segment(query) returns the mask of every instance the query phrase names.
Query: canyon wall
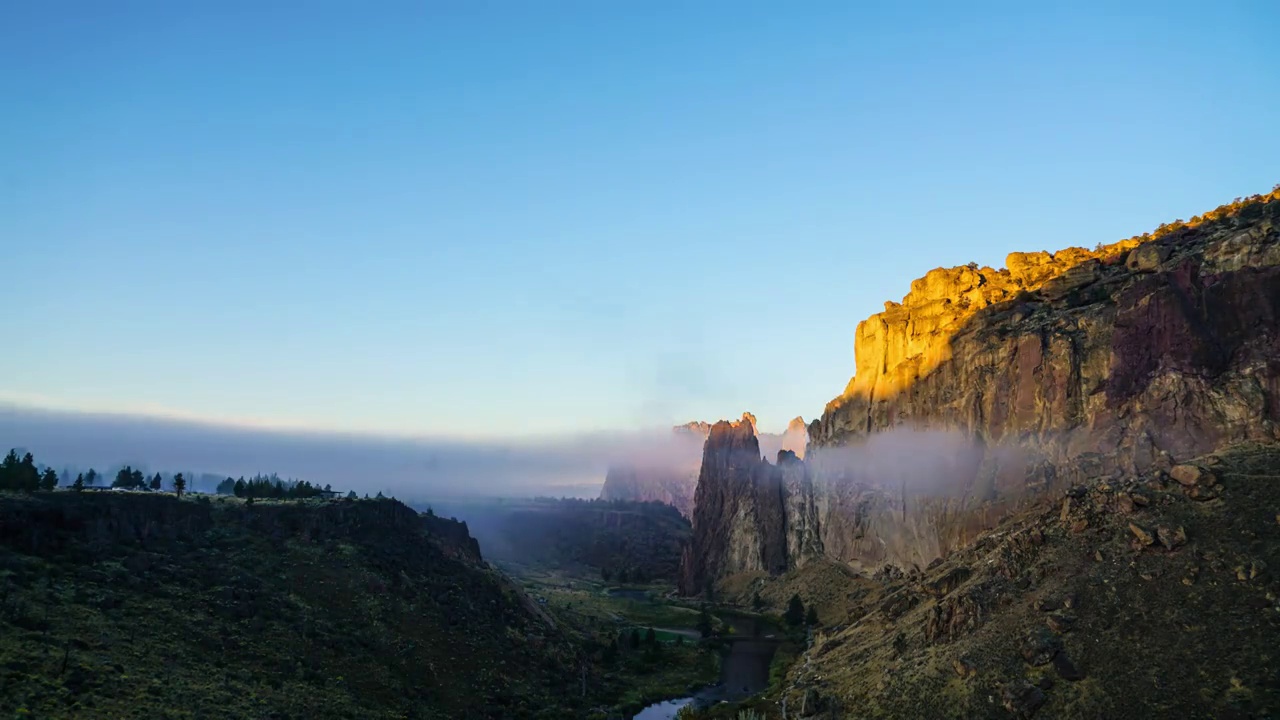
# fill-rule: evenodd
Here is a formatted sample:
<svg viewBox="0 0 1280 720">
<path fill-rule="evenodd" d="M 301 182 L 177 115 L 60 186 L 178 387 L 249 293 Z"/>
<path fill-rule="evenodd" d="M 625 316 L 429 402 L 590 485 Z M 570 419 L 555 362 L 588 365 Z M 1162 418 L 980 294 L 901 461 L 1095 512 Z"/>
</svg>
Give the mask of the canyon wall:
<svg viewBox="0 0 1280 720">
<path fill-rule="evenodd" d="M 1097 248 L 1010 254 L 1004 270 L 969 266 L 934 270 L 913 282 L 906 297 L 860 323 L 855 334 L 856 373 L 846 388 L 807 429 L 810 444 L 803 481 L 778 494 L 779 521 L 759 503 L 759 483 L 736 491 L 708 488 L 705 496 L 716 505 L 703 513 L 703 483 L 754 477 L 745 468 L 706 466 L 722 452 L 714 427 L 707 443 L 695 510 L 693 556 L 723 558 L 697 567 L 712 575 L 773 568 L 696 544 L 742 536 L 759 545 L 770 532 L 738 527 L 754 515 L 780 525 L 787 567 L 795 567 L 791 541 L 856 566 L 922 566 L 974 538 L 1017 506 L 1076 482 L 1122 473 L 1145 473 L 1237 441 L 1280 441 L 1280 188 L 1139 238 Z M 758 547 L 747 554 L 762 558 L 774 551 Z M 724 448 L 750 444 L 735 435 Z"/>
<path fill-rule="evenodd" d="M 695 421 L 672 428 L 672 443 L 658 447 L 653 455 L 614 463 L 609 467 L 600 494 L 601 500 L 658 501 L 674 506 L 686 517 L 692 518 L 695 492 L 703 456 L 703 445 L 712 430 L 711 423 Z M 790 421 L 785 431 L 779 434 L 757 433 L 759 454 L 773 458 L 782 450 L 789 450 L 799 457 L 804 456 L 808 440 L 808 430 L 803 418 L 797 417 Z M 756 417 L 749 412 L 743 414 L 743 420 L 756 432 Z"/>
</svg>

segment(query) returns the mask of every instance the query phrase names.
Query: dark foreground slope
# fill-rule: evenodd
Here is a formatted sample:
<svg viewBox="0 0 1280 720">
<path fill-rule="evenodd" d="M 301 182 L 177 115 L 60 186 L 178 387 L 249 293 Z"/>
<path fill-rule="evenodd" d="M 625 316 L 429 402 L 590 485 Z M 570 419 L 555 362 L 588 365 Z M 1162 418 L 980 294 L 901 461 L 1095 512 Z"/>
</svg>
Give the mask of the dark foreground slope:
<svg viewBox="0 0 1280 720">
<path fill-rule="evenodd" d="M 967 548 L 951 554 L 922 571 L 858 577 L 816 564 L 775 579 L 757 578 L 754 587 L 773 605 L 796 592 L 819 603 L 825 626 L 778 690 L 759 705 L 768 717 L 780 717 L 784 699 L 792 717 L 893 718 L 1268 718 L 1280 714 L 1280 447 L 1244 444 L 1194 461 L 1194 467 L 1096 479 L 1068 490 L 1065 496 L 1009 518 Z"/>
<path fill-rule="evenodd" d="M 420 515 L 395 500 L 243 504 L 235 500 L 183 499 L 162 495 L 57 492 L 25 496 L 0 495 L 0 712 L 34 717 L 243 718 L 459 718 L 577 716 L 578 646 L 558 633 L 526 596 L 481 562 L 478 548 L 461 523 Z"/>
</svg>

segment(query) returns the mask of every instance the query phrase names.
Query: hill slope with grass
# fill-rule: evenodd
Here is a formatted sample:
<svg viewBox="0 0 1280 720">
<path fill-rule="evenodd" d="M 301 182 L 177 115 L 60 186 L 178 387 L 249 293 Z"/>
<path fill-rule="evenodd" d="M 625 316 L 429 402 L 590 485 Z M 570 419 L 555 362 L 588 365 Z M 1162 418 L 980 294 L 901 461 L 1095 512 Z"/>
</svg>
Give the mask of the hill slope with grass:
<svg viewBox="0 0 1280 720">
<path fill-rule="evenodd" d="M 58 493 L 0 494 L 0 713 L 43 718 L 79 717 L 430 718 L 551 717 L 580 716 L 581 647 L 503 576 L 485 566 L 464 524 L 419 514 L 395 500 L 258 502 L 134 493 Z"/>
</svg>

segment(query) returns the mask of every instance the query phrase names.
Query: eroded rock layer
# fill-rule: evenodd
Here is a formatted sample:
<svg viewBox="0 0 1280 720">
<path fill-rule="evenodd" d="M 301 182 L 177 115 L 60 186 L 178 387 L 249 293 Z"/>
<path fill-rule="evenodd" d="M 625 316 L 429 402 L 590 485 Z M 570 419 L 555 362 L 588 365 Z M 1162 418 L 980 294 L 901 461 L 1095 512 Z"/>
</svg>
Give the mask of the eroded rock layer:
<svg viewBox="0 0 1280 720">
<path fill-rule="evenodd" d="M 1010 254 L 1004 270 L 970 266 L 933 270 L 914 282 L 905 298 L 859 324 L 855 337 L 856 373 L 845 390 L 810 427 L 806 479 L 787 495 L 781 522 L 788 568 L 797 565 L 792 548 L 799 544 L 855 566 L 924 566 L 974 537 L 1038 495 L 1090 478 L 1145 472 L 1240 441 L 1280 442 L 1280 189 L 1276 189 L 1144 236 L 1097 248 Z M 694 557 L 727 558 L 727 553 L 697 546 L 700 538 L 747 537 L 758 546 L 766 532 L 742 527 L 760 508 L 743 488 L 735 495 L 715 483 L 752 476 L 746 469 L 708 467 L 705 456 L 695 512 Z M 738 559 L 701 566 L 714 576 L 767 566 Z M 769 551 L 757 546 L 749 556 L 764 558 Z"/>
</svg>

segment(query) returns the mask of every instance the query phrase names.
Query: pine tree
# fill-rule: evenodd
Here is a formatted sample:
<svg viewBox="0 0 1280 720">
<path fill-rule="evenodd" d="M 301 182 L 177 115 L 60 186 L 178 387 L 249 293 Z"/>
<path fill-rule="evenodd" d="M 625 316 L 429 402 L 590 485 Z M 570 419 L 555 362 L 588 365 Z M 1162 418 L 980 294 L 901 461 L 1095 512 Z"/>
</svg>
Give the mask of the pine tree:
<svg viewBox="0 0 1280 720">
<path fill-rule="evenodd" d="M 351 500 L 355 500 L 359 498 L 358 497 L 355 491 L 353 490 L 352 490 L 348 492 L 347 498 Z"/>
<path fill-rule="evenodd" d="M 819 623 L 815 605 L 810 604 L 805 615 L 805 624 L 808 626 L 817 626 Z"/>
<path fill-rule="evenodd" d="M 76 479 L 72 485 L 72 489 L 77 492 L 79 492 L 83 490 L 85 486 L 85 478 L 83 473 L 78 474 Z"/>
<path fill-rule="evenodd" d="M 34 459 L 32 453 L 26 453 L 23 458 L 19 467 L 19 489 L 29 492 L 39 489 L 40 483 L 40 474 L 35 465 Z"/>
<path fill-rule="evenodd" d="M 85 475 L 85 484 L 88 486 L 93 486 L 97 484 L 98 473 L 91 467 Z"/>
<path fill-rule="evenodd" d="M 697 628 L 704 639 L 711 636 L 713 628 L 711 618 L 707 610 L 707 606 L 703 604 L 700 609 L 699 618 L 697 624 Z"/>
<path fill-rule="evenodd" d="M 173 486 L 176 494 L 180 499 L 186 487 L 186 481 L 182 473 L 176 473 L 173 478 Z"/>
<path fill-rule="evenodd" d="M 150 480 L 150 489 L 154 491 L 159 491 L 162 487 L 162 479 L 160 474 L 156 473 Z"/>
<path fill-rule="evenodd" d="M 805 615 L 805 611 L 804 606 L 798 594 L 794 594 L 789 601 L 787 609 L 784 615 L 784 619 L 788 625 L 795 626 L 799 626 L 804 621 Z"/>
<path fill-rule="evenodd" d="M 137 489 L 145 489 L 146 484 L 144 475 L 141 470 L 133 470 L 130 474 L 130 487 Z"/>
<path fill-rule="evenodd" d="M 15 449 L 11 449 L 0 464 L 0 489 L 18 489 L 19 483 L 19 472 L 20 462 Z"/>
<path fill-rule="evenodd" d="M 47 467 L 41 476 L 39 482 L 39 487 L 41 490 L 50 491 L 56 488 L 58 483 L 58 477 L 55 471 L 51 468 Z"/>
</svg>

